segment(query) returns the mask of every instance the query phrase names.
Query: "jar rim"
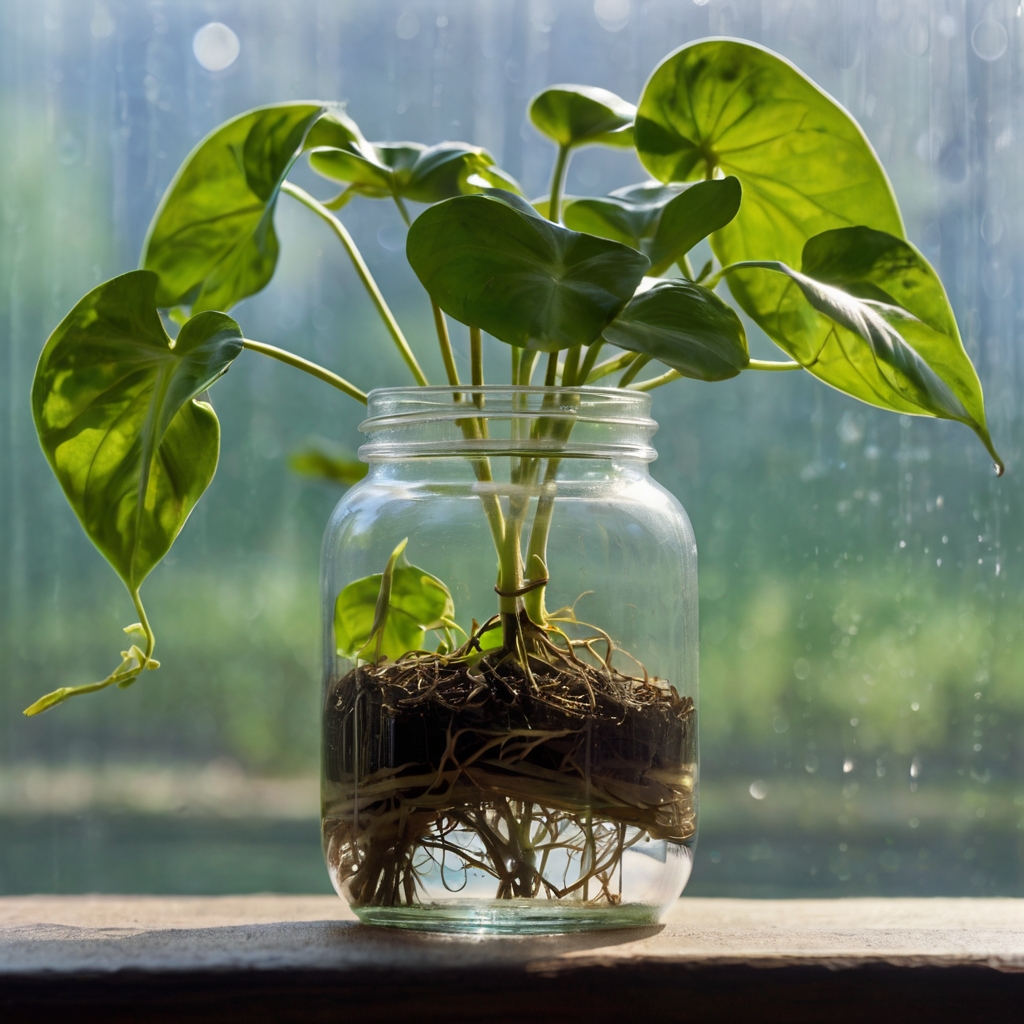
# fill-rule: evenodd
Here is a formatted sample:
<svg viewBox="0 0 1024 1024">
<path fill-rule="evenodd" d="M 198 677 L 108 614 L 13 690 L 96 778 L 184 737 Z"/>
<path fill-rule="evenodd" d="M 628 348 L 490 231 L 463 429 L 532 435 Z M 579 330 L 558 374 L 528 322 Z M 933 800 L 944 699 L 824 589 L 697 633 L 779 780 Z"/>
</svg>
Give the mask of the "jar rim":
<svg viewBox="0 0 1024 1024">
<path fill-rule="evenodd" d="M 650 416 L 651 395 L 619 388 L 540 386 L 476 385 L 377 388 L 368 394 L 368 416 L 358 427 L 369 439 L 358 451 L 362 461 L 392 461 L 396 459 L 476 455 L 556 455 L 564 457 L 639 459 L 648 463 L 657 457 L 650 440 L 658 426 Z M 473 431 L 472 422 L 488 424 L 488 431 Z M 545 427 L 538 431 L 533 425 L 542 421 Z M 561 423 L 559 430 L 551 431 L 551 425 Z"/>
</svg>

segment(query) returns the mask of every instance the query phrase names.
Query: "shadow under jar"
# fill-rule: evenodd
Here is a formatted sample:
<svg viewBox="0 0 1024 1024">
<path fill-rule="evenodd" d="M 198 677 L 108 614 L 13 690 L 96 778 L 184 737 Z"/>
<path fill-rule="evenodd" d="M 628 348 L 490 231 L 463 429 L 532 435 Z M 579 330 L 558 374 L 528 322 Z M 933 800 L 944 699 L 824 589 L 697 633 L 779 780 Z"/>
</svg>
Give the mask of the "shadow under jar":
<svg viewBox="0 0 1024 1024">
<path fill-rule="evenodd" d="M 370 465 L 367 477 L 347 493 L 332 514 L 323 545 L 324 650 L 322 840 L 332 883 L 364 923 L 457 932 L 538 933 L 655 924 L 687 884 L 697 829 L 697 719 L 698 637 L 696 548 L 690 522 L 678 501 L 649 476 L 653 432 L 649 395 L 615 389 L 478 386 L 389 389 L 371 392 L 360 455 Z"/>
</svg>

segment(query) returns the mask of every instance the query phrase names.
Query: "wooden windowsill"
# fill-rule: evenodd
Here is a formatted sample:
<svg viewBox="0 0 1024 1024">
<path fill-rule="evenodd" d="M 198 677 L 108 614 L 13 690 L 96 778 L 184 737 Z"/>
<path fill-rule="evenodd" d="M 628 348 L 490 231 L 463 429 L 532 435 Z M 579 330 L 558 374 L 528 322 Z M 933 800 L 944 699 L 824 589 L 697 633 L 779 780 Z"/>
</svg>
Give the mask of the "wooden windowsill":
<svg viewBox="0 0 1024 1024">
<path fill-rule="evenodd" d="M 207 898 L 89 896 L 0 898 L 0 1015 L 6 1024 L 21 1020 L 254 1021 L 509 1021 L 741 1021 L 977 1020 L 1024 1020 L 1024 899 L 680 900 L 662 928 L 515 939 L 462 939 L 367 928 L 356 924 L 339 900 L 329 897 L 252 896 Z"/>
</svg>

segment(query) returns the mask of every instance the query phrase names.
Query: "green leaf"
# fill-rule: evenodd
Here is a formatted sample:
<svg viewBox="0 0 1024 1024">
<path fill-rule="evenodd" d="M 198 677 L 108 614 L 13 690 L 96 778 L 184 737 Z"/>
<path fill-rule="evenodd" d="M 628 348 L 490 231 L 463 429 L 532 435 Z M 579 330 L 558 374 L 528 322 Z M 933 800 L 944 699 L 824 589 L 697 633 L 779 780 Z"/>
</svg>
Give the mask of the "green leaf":
<svg viewBox="0 0 1024 1024">
<path fill-rule="evenodd" d="M 496 166 L 492 156 L 485 149 L 457 142 L 447 142 L 429 147 L 415 143 L 369 143 L 355 130 L 356 136 L 344 143 L 338 137 L 335 145 L 314 148 L 310 155 L 310 163 L 313 169 L 325 177 L 348 184 L 351 192 L 370 198 L 399 198 L 430 204 L 460 195 L 472 194 L 494 187 L 519 193 L 517 182 Z M 318 132 L 314 139 L 319 144 L 328 134 Z"/>
<path fill-rule="evenodd" d="M 190 318 L 172 344 L 160 320 L 155 304 L 156 274 L 136 270 L 106 282 L 87 294 L 53 331 L 40 356 L 32 388 L 32 411 L 42 448 L 83 529 L 133 593 L 167 551 L 213 477 L 218 462 L 220 427 L 210 403 L 199 398 L 227 368 L 242 349 L 242 333 L 233 319 L 221 313 L 205 312 Z"/>
<path fill-rule="evenodd" d="M 186 159 L 162 198 L 143 247 L 142 267 L 159 275 L 156 300 L 159 307 L 191 304 L 193 313 L 208 309 L 227 310 L 242 299 L 261 290 L 270 280 L 276 267 L 279 245 L 272 221 L 279 190 L 311 127 L 327 108 L 320 103 L 291 103 L 258 108 L 233 118 L 203 139 Z M 334 118 L 345 118 L 341 111 L 332 111 Z"/>
<path fill-rule="evenodd" d="M 656 276 L 662 273 L 686 254 L 701 240 L 726 226 L 736 215 L 741 206 L 742 189 L 737 178 L 730 176 L 723 179 L 711 180 L 695 184 L 668 203 L 661 217 L 648 254 L 652 262 L 652 274 Z"/>
<path fill-rule="evenodd" d="M 312 438 L 306 446 L 290 454 L 288 458 L 289 468 L 299 475 L 349 486 L 364 478 L 368 470 L 368 466 L 359 460 L 351 450 L 332 441 L 322 438 Z"/>
<path fill-rule="evenodd" d="M 532 99 L 529 106 L 529 117 L 536 128 L 560 146 L 573 147 L 589 144 L 602 144 L 629 148 L 633 142 L 633 120 L 637 110 L 634 106 L 615 94 L 600 88 L 575 85 L 556 85 L 543 90 Z"/>
<path fill-rule="evenodd" d="M 734 40 L 712 39 L 687 45 L 667 57 L 651 76 L 638 106 L 635 134 L 639 159 L 653 176 L 664 183 L 734 174 L 742 185 L 743 201 L 737 217 L 711 236 L 712 249 L 722 265 L 745 260 L 776 260 L 797 267 L 807 240 L 823 231 L 862 224 L 901 237 L 904 232 L 898 208 L 885 173 L 864 133 L 847 112 L 784 58 L 755 45 Z M 786 284 L 769 275 L 730 277 L 730 289 L 750 316 L 771 314 Z"/>
<path fill-rule="evenodd" d="M 736 313 L 709 289 L 685 280 L 659 281 L 637 294 L 604 332 L 604 338 L 613 345 L 655 358 L 684 376 L 707 381 L 718 381 L 736 376 L 748 365 L 749 357 L 744 329 Z"/>
<path fill-rule="evenodd" d="M 651 276 L 659 276 L 704 238 L 725 226 L 740 209 L 741 188 L 735 176 L 687 185 L 666 185 L 647 183 L 619 189 L 602 198 L 578 198 L 568 200 L 563 208 L 563 222 L 570 228 L 628 244 L 648 255 L 652 262 Z"/>
<path fill-rule="evenodd" d="M 334 627 L 337 654 L 343 658 L 376 660 L 379 640 L 379 655 L 393 660 L 410 651 L 422 650 L 427 630 L 445 628 L 454 620 L 454 607 L 450 592 L 440 580 L 420 568 L 409 565 L 404 556 L 405 540 L 394 550 L 384 573 L 371 575 L 348 584 L 338 595 L 335 606 Z"/>
<path fill-rule="evenodd" d="M 967 424 L 978 433 L 1001 470 L 1001 462 L 984 427 L 972 415 L 958 393 L 959 381 L 955 388 L 934 369 L 919 350 L 933 351 L 949 349 L 951 340 L 898 305 L 871 298 L 861 298 L 774 261 L 756 261 L 732 272 L 752 276 L 768 273 L 784 278 L 777 309 L 758 321 L 775 342 L 814 375 L 839 390 L 865 402 L 891 411 L 956 420 Z M 970 401 L 980 397 L 980 392 L 965 395 Z M 823 255 L 826 239 L 816 254 Z"/>
<path fill-rule="evenodd" d="M 651 182 L 628 186 L 615 190 L 605 197 L 565 198 L 561 219 L 568 228 L 627 244 L 643 252 L 653 238 L 665 207 L 688 186 L 684 185 L 667 185 Z M 547 216 L 546 205 L 538 211 Z"/>
<path fill-rule="evenodd" d="M 414 271 L 437 304 L 455 319 L 481 329 L 510 344 L 549 352 L 594 341 L 631 298 L 649 264 L 646 257 L 625 245 L 567 229 L 541 218 L 527 202 L 506 193 L 455 198 L 430 208 L 413 223 L 407 237 L 407 254 Z"/>
<path fill-rule="evenodd" d="M 975 430 L 998 464 L 1003 464 L 994 450 L 987 428 L 982 388 L 974 367 L 964 348 L 953 311 L 939 277 L 924 257 L 909 242 L 863 226 L 825 232 L 808 240 L 803 252 L 802 271 L 814 279 L 837 287 L 858 297 L 900 307 L 912 315 L 916 320 L 905 320 L 900 328 L 902 336 L 950 388 L 970 417 L 969 425 Z"/>
</svg>

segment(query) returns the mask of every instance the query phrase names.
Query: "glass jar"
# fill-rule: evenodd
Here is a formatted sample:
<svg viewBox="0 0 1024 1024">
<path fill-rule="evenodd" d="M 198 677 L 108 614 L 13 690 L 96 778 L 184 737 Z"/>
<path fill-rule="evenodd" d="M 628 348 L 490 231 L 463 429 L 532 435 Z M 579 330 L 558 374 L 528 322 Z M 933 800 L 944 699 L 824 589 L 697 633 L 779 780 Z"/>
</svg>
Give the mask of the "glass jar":
<svg viewBox="0 0 1024 1024">
<path fill-rule="evenodd" d="M 326 531 L 322 560 L 324 658 L 322 840 L 332 883 L 363 922 L 429 930 L 507 933 L 553 932 L 654 924 L 680 894 L 690 874 L 697 827 L 697 723 L 698 637 L 696 545 L 681 503 L 649 476 L 654 431 L 649 395 L 617 389 L 468 386 L 377 390 L 370 395 L 361 454 L 369 474 L 340 500 Z"/>
</svg>

